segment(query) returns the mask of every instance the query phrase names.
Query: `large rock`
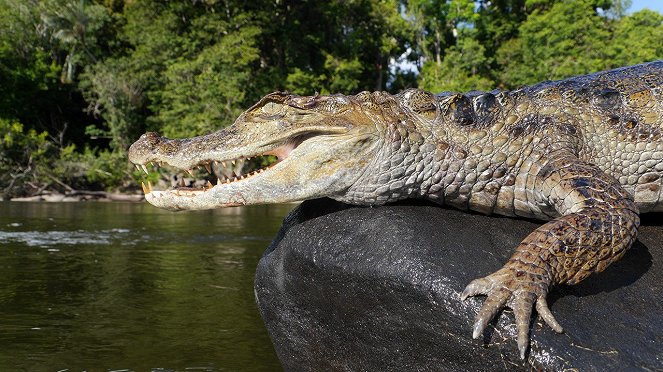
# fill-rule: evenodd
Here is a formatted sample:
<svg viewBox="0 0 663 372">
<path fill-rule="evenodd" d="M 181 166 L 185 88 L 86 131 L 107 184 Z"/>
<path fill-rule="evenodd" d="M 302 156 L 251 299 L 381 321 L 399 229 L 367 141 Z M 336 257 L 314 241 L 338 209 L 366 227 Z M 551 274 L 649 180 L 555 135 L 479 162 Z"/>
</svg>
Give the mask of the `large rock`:
<svg viewBox="0 0 663 372">
<path fill-rule="evenodd" d="M 565 334 L 556 334 L 538 319 L 534 320 L 531 335 L 531 348 L 526 361 L 521 361 L 517 353 L 513 315 L 505 310 L 480 341 L 471 339 L 473 319 L 484 299 L 480 297 L 461 302 L 458 295 L 472 279 L 489 274 L 502 266 L 520 241 L 537 226 L 537 222 L 470 214 L 429 205 L 398 205 L 375 208 L 352 207 L 326 199 L 304 202 L 288 216 L 279 234 L 258 264 L 255 287 L 259 308 L 284 369 L 288 371 L 387 371 L 528 370 L 532 368 L 550 370 L 663 370 L 663 231 L 660 214 L 646 218 L 638 240 L 622 260 L 578 285 L 558 288 L 549 295 L 550 308 L 565 329 Z"/>
</svg>

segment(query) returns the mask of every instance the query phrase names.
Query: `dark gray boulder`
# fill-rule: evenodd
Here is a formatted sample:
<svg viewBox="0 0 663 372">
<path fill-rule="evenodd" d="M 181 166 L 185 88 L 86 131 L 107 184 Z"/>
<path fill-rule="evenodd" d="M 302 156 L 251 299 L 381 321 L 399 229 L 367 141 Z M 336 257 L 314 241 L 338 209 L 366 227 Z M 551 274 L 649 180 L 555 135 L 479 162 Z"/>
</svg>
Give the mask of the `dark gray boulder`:
<svg viewBox="0 0 663 372">
<path fill-rule="evenodd" d="M 530 350 L 526 361 L 521 361 L 517 353 L 513 315 L 505 310 L 479 341 L 471 338 L 473 319 L 484 299 L 480 297 L 461 302 L 458 295 L 472 279 L 489 274 L 502 266 L 518 243 L 537 226 L 539 222 L 476 215 L 429 205 L 395 205 L 373 208 L 349 206 L 326 199 L 303 202 L 287 218 L 280 232 L 259 263 L 254 287 L 260 311 L 284 369 L 288 371 L 388 371 L 529 370 L 533 369 L 558 370 L 576 368 L 583 371 L 626 370 L 663 370 L 663 229 L 660 215 L 645 216 L 639 239 L 622 260 L 578 285 L 557 287 L 549 296 L 549 306 L 566 331 L 557 335 L 537 318 L 533 321 Z"/>
</svg>

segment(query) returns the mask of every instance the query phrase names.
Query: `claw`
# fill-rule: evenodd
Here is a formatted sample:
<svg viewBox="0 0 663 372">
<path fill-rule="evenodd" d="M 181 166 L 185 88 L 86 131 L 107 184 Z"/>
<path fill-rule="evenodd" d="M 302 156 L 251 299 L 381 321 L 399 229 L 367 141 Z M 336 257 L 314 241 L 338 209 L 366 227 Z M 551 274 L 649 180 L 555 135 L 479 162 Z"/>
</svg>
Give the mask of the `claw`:
<svg viewBox="0 0 663 372">
<path fill-rule="evenodd" d="M 563 333 L 563 329 L 561 325 L 557 322 L 554 316 L 550 310 L 547 304 L 547 300 L 543 297 L 539 297 L 536 302 L 536 310 L 537 312 L 545 322 L 549 326 L 557 333 Z"/>
<path fill-rule="evenodd" d="M 486 300 L 477 315 L 473 330 L 473 338 L 476 339 L 482 334 L 488 324 L 494 317 L 505 305 L 510 295 L 509 291 L 502 288 L 488 296 Z"/>
<path fill-rule="evenodd" d="M 527 337 L 528 336 L 524 336 L 526 337 L 525 341 L 522 341 L 520 336 L 519 334 L 518 341 L 518 345 L 519 353 L 521 360 L 524 360 L 529 343 Z"/>
<path fill-rule="evenodd" d="M 485 278 L 474 279 L 469 285 L 468 284 L 462 293 L 460 298 L 463 302 L 468 298 L 479 294 L 486 295 L 490 289 L 489 281 Z"/>
<path fill-rule="evenodd" d="M 532 307 L 534 300 L 534 294 L 529 294 L 517 298 L 512 306 L 514 313 L 518 333 L 517 338 L 518 349 L 519 349 L 521 359 L 525 359 L 525 355 L 529 344 L 529 332 Z"/>
</svg>

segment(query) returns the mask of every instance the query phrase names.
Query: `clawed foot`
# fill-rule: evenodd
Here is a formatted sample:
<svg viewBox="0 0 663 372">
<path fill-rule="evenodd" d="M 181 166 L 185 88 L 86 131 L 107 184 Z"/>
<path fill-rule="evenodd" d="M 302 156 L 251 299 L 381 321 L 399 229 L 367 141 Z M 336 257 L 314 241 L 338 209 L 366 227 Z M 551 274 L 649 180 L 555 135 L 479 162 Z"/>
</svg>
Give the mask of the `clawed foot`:
<svg viewBox="0 0 663 372">
<path fill-rule="evenodd" d="M 477 314 L 473 330 L 473 338 L 477 339 L 483 332 L 487 325 L 502 308 L 507 307 L 511 308 L 514 313 L 518 332 L 517 341 L 521 359 L 524 359 L 529 342 L 528 334 L 532 309 L 535 305 L 538 313 L 555 332 L 561 333 L 563 330 L 549 309 L 546 300 L 549 284 L 543 277 L 514 268 L 505 267 L 490 275 L 474 280 L 466 287 L 461 295 L 461 301 L 468 297 L 478 295 L 487 295 L 487 299 Z"/>
</svg>

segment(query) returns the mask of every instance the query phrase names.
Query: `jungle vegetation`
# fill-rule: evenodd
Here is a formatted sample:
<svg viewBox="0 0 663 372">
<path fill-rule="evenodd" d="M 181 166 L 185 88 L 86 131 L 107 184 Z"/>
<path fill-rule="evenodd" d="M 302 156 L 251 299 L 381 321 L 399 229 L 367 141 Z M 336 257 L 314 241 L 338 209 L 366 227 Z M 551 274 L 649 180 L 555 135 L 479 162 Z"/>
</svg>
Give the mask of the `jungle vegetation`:
<svg viewBox="0 0 663 372">
<path fill-rule="evenodd" d="M 393 93 L 414 86 L 435 92 L 504 89 L 663 58 L 663 14 L 648 10 L 628 13 L 629 0 L 256 0 L 250 1 L 228 0 L 0 0 L 0 195 L 6 198 L 55 190 L 62 192 L 75 189 L 129 191 L 135 188 L 138 172 L 126 162 L 126 149 L 144 131 L 156 131 L 172 138 L 203 134 L 231 124 L 239 114 L 266 93 L 286 89 L 297 94 L 336 93 L 352 94 L 364 90 L 385 90 Z"/>
</svg>

